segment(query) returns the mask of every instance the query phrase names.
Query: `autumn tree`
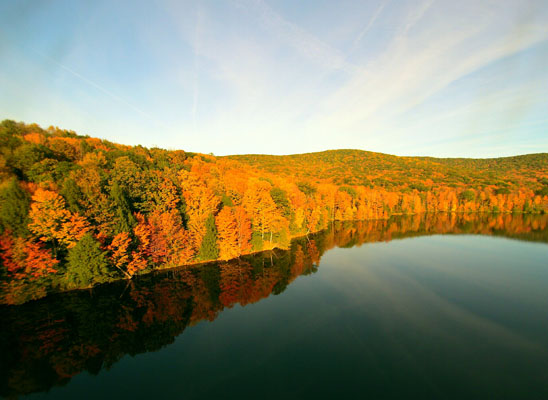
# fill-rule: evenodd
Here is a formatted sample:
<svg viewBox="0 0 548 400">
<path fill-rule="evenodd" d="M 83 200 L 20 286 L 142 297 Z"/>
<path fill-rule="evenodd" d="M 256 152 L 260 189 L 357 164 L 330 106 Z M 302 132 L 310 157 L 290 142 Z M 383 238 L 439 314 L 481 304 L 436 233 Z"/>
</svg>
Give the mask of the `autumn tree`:
<svg viewBox="0 0 548 400">
<path fill-rule="evenodd" d="M 140 237 L 141 241 L 148 240 L 148 248 L 147 253 L 151 256 L 153 261 L 157 263 L 162 263 L 171 266 L 187 264 L 194 254 L 194 249 L 192 246 L 190 233 L 184 229 L 181 217 L 177 210 L 171 210 L 167 212 L 163 212 L 157 210 L 149 216 L 148 237 L 145 233 L 145 228 L 143 231 Z"/>
<path fill-rule="evenodd" d="M 223 260 L 228 260 L 236 257 L 240 255 L 240 247 L 238 242 L 239 234 L 237 227 L 237 222 L 232 208 L 224 206 L 217 216 L 215 222 L 217 228 L 218 236 L 219 258 Z"/>
<path fill-rule="evenodd" d="M 251 244 L 252 232 L 251 221 L 245 209 L 241 206 L 236 206 L 233 211 L 235 220 L 237 236 L 237 242 L 239 251 L 239 254 L 244 254 L 248 253 L 251 249 Z"/>
<path fill-rule="evenodd" d="M 216 197 L 212 190 L 206 185 L 194 174 L 183 170 L 179 175 L 186 207 L 185 210 L 189 217 L 188 226 L 192 239 L 194 247 L 199 250 L 207 230 L 206 225 L 206 221 L 212 213 L 215 213 L 220 202 L 220 198 Z"/>
<path fill-rule="evenodd" d="M 273 231 L 276 224 L 281 217 L 281 216 L 270 194 L 271 186 L 268 182 L 256 179 L 252 179 L 249 186 L 244 196 L 242 204 L 249 214 L 251 219 L 254 230 L 260 233 L 261 241 L 265 241 L 265 233 Z"/>
<path fill-rule="evenodd" d="M 5 273 L 9 278 L 17 280 L 26 279 L 35 279 L 57 272 L 56 266 L 58 262 L 42 244 L 21 238 L 11 238 L 6 232 L 0 236 L 0 263 L 5 270 Z"/>
<path fill-rule="evenodd" d="M 128 233 L 123 231 L 117 234 L 113 239 L 111 243 L 108 248 L 111 252 L 110 258 L 114 267 L 123 273 L 127 278 L 131 278 L 133 274 L 126 269 L 130 261 L 130 255 L 129 248 L 131 244 L 131 239 Z"/>
<path fill-rule="evenodd" d="M 70 219 L 70 212 L 65 209 L 65 203 L 63 198 L 58 194 L 52 191 L 42 189 L 38 189 L 32 197 L 33 203 L 31 204 L 29 229 L 44 242 L 53 242 L 54 247 L 63 235 L 63 224 L 67 223 Z"/>
</svg>

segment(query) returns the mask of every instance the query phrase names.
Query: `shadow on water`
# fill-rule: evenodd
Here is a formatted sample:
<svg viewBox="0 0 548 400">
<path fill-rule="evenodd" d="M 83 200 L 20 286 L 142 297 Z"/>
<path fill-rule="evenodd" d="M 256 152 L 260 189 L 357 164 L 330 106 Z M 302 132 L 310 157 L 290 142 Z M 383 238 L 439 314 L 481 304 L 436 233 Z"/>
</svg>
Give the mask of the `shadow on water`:
<svg viewBox="0 0 548 400">
<path fill-rule="evenodd" d="M 2 326 L 0 333 L 0 395 L 10 397 L 48 390 L 54 386 L 65 385 L 75 376 L 86 370 L 93 375 L 114 365 L 124 356 L 156 351 L 171 343 L 188 327 L 205 320 L 214 321 L 223 310 L 237 304 L 244 306 L 281 293 L 299 276 L 313 274 L 318 270 L 323 253 L 333 248 L 348 248 L 366 243 L 437 234 L 469 234 L 492 235 L 528 241 L 548 243 L 548 216 L 508 215 L 460 215 L 434 214 L 355 223 L 337 223 L 330 230 L 293 241 L 289 251 L 276 250 L 242 258 L 231 262 L 164 271 L 141 277 L 130 282 L 119 282 L 98 287 L 92 290 L 59 294 L 18 306 L 0 306 Z"/>
</svg>

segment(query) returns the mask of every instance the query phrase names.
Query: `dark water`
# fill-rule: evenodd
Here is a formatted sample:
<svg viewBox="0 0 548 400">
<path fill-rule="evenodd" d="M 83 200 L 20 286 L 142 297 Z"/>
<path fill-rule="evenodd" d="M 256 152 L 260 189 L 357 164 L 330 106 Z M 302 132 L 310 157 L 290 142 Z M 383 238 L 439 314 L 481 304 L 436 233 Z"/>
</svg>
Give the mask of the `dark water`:
<svg viewBox="0 0 548 400">
<path fill-rule="evenodd" d="M 54 398 L 303 398 L 502 398 L 548 398 L 548 216 L 450 216 L 441 214 L 335 226 L 331 231 L 293 242 L 291 250 L 267 253 L 230 263 L 166 272 L 87 291 L 62 294 L 23 305 L 0 308 L 1 328 L 0 394 L 7 397 Z"/>
</svg>

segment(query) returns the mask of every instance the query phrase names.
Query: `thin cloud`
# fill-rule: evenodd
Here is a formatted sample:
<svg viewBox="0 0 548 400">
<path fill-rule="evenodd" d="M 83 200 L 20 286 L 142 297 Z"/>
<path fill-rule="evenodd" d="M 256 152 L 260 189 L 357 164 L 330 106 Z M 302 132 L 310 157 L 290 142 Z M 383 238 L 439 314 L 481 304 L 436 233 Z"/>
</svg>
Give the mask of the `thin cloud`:
<svg viewBox="0 0 548 400">
<path fill-rule="evenodd" d="M 494 2 L 430 0 L 414 1 L 377 0 L 374 5 L 297 2 L 280 3 L 257 0 L 208 1 L 186 4 L 174 1 L 161 2 L 154 10 L 137 3 L 131 10 L 98 0 L 100 10 L 108 7 L 112 16 L 107 22 L 99 17 L 90 20 L 82 9 L 78 21 L 52 18 L 54 4 L 37 8 L 35 18 L 2 25 L 29 48 L 54 49 L 61 38 L 71 37 L 69 53 L 77 60 L 89 56 L 100 61 L 98 69 L 88 64 L 79 71 L 58 55 L 42 50 L 59 70 L 96 89 L 78 97 L 79 86 L 70 81 L 52 81 L 43 60 L 26 56 L 25 68 L 17 68 L 17 61 L 6 53 L 7 64 L 0 65 L 0 72 L 29 88 L 17 91 L 11 84 L 5 97 L 16 99 L 19 105 L 5 102 L 6 112 L 30 120 L 39 113 L 22 103 L 33 104 L 32 86 L 40 85 L 47 95 L 84 112 L 93 104 L 93 114 L 99 117 L 93 133 L 116 141 L 116 130 L 128 125 L 136 141 L 150 145 L 150 127 L 142 122 L 161 119 L 168 126 L 153 141 L 169 147 L 220 154 L 241 153 L 297 153 L 332 147 L 351 147 L 393 153 L 425 152 L 433 137 L 448 140 L 476 132 L 480 133 L 510 125 L 515 133 L 500 137 L 511 147 L 525 142 L 517 133 L 538 118 L 538 110 L 548 103 L 531 84 L 533 77 L 541 88 L 548 84 L 543 42 L 548 40 L 548 8 L 545 1 L 533 0 Z M 111 25 L 125 14 L 132 22 L 132 35 L 122 40 L 112 40 L 112 32 L 121 33 L 118 26 Z M 111 99 L 133 111 L 115 113 L 98 99 Z M 122 94 L 134 92 L 136 87 L 150 95 L 136 102 Z M 55 121 L 72 121 L 67 110 L 60 106 Z M 504 65 L 494 77 L 481 72 L 495 65 Z M 25 74 L 41 68 L 45 71 L 25 80 Z M 117 90 L 110 89 L 100 82 L 116 82 Z M 530 53 L 540 54 L 537 58 L 528 57 Z"/>
<path fill-rule="evenodd" d="M 326 112 L 324 117 L 309 119 L 309 130 L 348 129 L 361 124 L 362 128 L 382 126 L 384 120 L 396 118 L 400 115 L 423 103 L 456 80 L 481 68 L 518 52 L 546 39 L 548 32 L 548 25 L 530 24 L 526 30 L 518 26 L 522 33 L 517 38 L 513 31 L 506 31 L 485 40 L 485 33 L 490 31 L 497 21 L 497 17 L 482 21 L 483 16 L 479 16 L 456 32 L 450 24 L 438 26 L 436 31 L 428 30 L 429 42 L 425 42 L 421 32 L 405 36 L 395 36 L 385 52 L 368 65 L 368 71 L 357 73 L 333 93 L 325 99 L 323 108 Z M 426 10 L 432 6 L 430 1 L 418 12 L 412 12 L 402 24 L 404 33 L 417 22 L 420 16 L 424 17 Z M 431 24 L 425 23 L 425 27 L 431 27 Z"/>
<path fill-rule="evenodd" d="M 235 4 L 258 19 L 261 25 L 296 50 L 303 56 L 313 61 L 318 65 L 331 69 L 341 69 L 347 71 L 355 71 L 355 66 L 347 62 L 343 53 L 320 40 L 316 37 L 297 25 L 287 20 L 277 13 L 262 0 L 237 0 Z"/>
</svg>

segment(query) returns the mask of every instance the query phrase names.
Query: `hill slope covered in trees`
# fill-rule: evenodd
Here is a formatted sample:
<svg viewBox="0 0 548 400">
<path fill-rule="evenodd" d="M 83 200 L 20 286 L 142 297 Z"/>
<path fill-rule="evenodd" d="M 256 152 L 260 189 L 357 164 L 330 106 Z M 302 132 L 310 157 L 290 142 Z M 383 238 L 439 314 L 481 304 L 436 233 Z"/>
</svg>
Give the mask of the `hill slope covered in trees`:
<svg viewBox="0 0 548 400">
<path fill-rule="evenodd" d="M 222 157 L 138 146 L 126 146 L 52 127 L 48 129 L 7 120 L 0 123 L 0 301 L 7 303 L 16 303 L 43 296 L 51 291 L 85 287 L 161 268 L 230 259 L 253 252 L 277 248 L 288 248 L 291 238 L 327 228 L 332 221 L 384 219 L 391 215 L 442 212 L 542 213 L 548 211 L 548 155 L 542 154 L 487 160 L 399 157 L 355 150 L 343 150 L 288 156 L 242 156 Z"/>
<path fill-rule="evenodd" d="M 548 153 L 531 154 L 521 156 L 481 159 L 459 158 L 405 157 L 359 150 L 330 150 L 321 152 L 281 156 L 265 155 L 236 155 L 227 157 L 269 172 L 296 176 L 317 181 L 328 180 L 339 185 L 361 185 L 369 187 L 380 187 L 390 190 L 406 191 L 416 189 L 423 192 L 443 187 L 482 189 L 486 187 L 505 193 L 525 187 L 548 195 Z"/>
</svg>

